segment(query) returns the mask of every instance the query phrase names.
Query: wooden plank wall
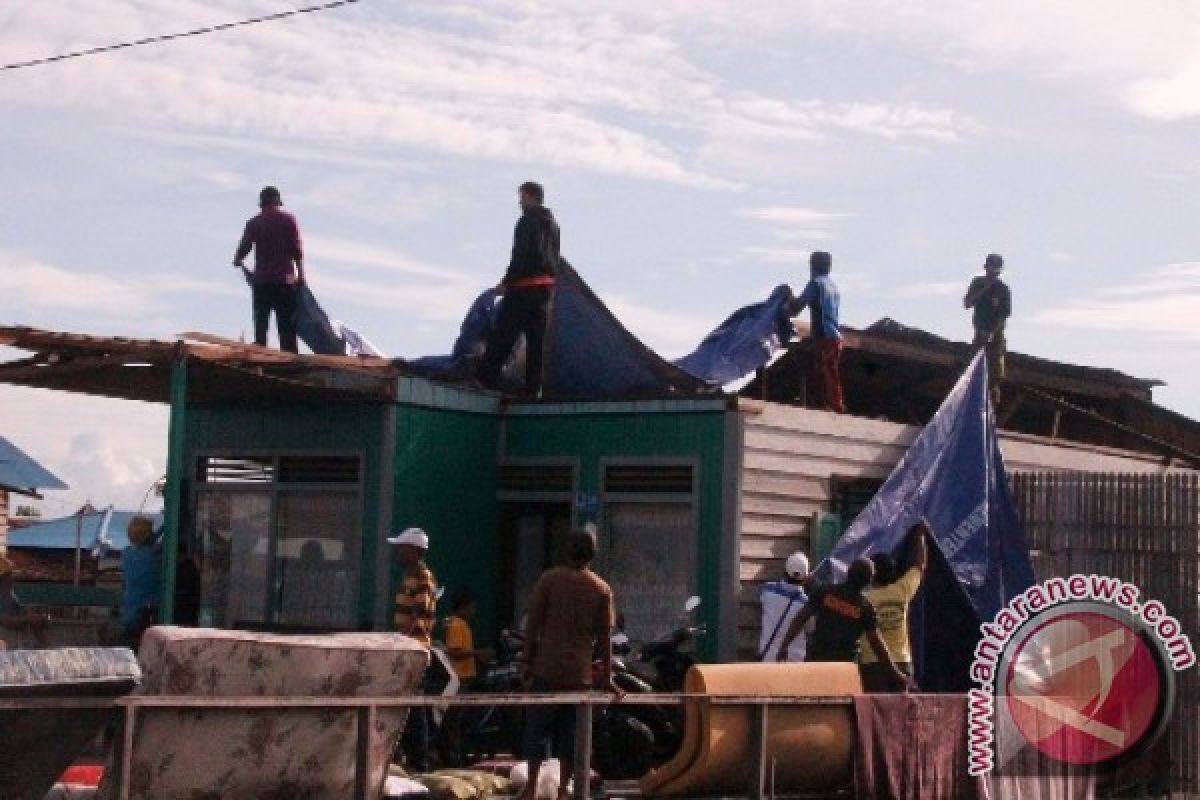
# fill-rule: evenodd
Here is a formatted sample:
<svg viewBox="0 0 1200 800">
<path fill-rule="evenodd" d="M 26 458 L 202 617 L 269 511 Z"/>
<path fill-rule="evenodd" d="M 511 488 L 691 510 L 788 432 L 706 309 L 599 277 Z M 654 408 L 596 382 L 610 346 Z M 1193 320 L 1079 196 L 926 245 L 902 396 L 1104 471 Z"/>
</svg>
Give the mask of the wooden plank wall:
<svg viewBox="0 0 1200 800">
<path fill-rule="evenodd" d="M 1195 474 L 1159 476 L 1120 474 L 1032 474 L 1014 475 L 1013 491 L 1034 559 L 1037 578 L 1095 573 L 1131 582 L 1141 589 L 1143 599 L 1159 599 L 1182 624 L 1183 632 L 1194 637 L 1200 626 L 1197 604 L 1200 586 L 1200 481 Z M 1172 783 L 1174 791 L 1200 793 L 1200 670 L 1193 668 L 1178 674 L 1176 713 L 1167 730 L 1172 753 Z"/>
<path fill-rule="evenodd" d="M 740 525 L 740 586 L 738 612 L 738 658 L 754 659 L 760 625 L 759 593 L 763 582 L 781 577 L 783 560 L 794 550 L 810 551 L 809 530 L 814 512 L 832 510 L 831 485 L 832 477 L 885 479 L 920 430 L 916 427 L 777 404 L 743 400 L 741 405 L 744 431 Z M 1070 470 L 1096 472 L 1161 473 L 1166 469 L 1159 459 L 1130 452 L 1051 440 L 1027 435 L 1002 433 L 1001 442 L 1009 472 Z"/>
</svg>

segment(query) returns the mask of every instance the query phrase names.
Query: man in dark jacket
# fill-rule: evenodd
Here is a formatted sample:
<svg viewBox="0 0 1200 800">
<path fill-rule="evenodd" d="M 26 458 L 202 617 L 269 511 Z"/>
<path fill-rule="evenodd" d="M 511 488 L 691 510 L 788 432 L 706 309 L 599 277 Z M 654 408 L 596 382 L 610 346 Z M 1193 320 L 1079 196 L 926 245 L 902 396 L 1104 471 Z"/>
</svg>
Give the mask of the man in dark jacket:
<svg viewBox="0 0 1200 800">
<path fill-rule="evenodd" d="M 524 334 L 526 343 L 524 395 L 533 398 L 540 396 L 543 378 L 543 344 L 559 261 L 560 231 L 551 211 L 544 207 L 544 191 L 541 185 L 527 181 L 519 187 L 518 194 L 522 215 L 516 224 L 511 261 L 498 289 L 504 296 L 498 319 L 489 338 L 486 350 L 481 360 L 478 375 L 481 383 L 495 387 L 504 364 L 510 355 L 519 335 Z"/>
<path fill-rule="evenodd" d="M 1005 327 L 1012 310 L 1011 290 L 1000 278 L 1005 263 L 999 254 L 990 254 L 986 257 L 984 267 L 985 275 L 975 277 L 971 282 L 963 301 L 964 308 L 973 309 L 974 338 L 972 344 L 972 353 L 985 348 L 993 404 L 999 400 L 999 386 L 1004 377 L 1006 349 Z"/>
<path fill-rule="evenodd" d="M 281 194 L 277 188 L 269 186 L 261 189 L 259 201 L 261 212 L 247 222 L 233 261 L 234 266 L 242 269 L 252 287 L 255 343 L 266 347 L 270 313 L 275 312 L 281 350 L 298 353 L 297 333 L 295 321 L 299 287 L 305 283 L 302 242 L 295 217 L 282 210 Z M 254 271 L 245 270 L 244 261 L 253 248 L 255 256 Z"/>
</svg>

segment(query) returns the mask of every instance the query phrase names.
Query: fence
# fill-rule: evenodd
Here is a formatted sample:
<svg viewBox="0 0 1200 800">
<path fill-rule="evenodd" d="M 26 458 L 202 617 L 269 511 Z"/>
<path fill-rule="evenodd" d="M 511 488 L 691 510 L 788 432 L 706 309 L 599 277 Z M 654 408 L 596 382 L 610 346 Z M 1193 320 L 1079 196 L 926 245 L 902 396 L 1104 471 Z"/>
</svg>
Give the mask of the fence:
<svg viewBox="0 0 1200 800">
<path fill-rule="evenodd" d="M 1194 474 L 1142 475 L 1084 473 L 1020 473 L 1013 476 L 1012 487 L 1018 511 L 1022 519 L 1038 579 L 1075 574 L 1099 574 L 1122 579 L 1140 587 L 1143 597 L 1160 600 L 1181 623 L 1186 634 L 1197 637 L 1200 593 L 1200 478 Z M 1195 667 L 1178 674 L 1176 709 L 1168 729 L 1172 764 L 1172 787 L 1177 791 L 1200 793 L 1200 669 Z"/>
<path fill-rule="evenodd" d="M 355 800 L 368 800 L 368 750 L 376 716 L 380 710 L 424 706 L 431 707 L 573 705 L 577 707 L 573 787 L 575 800 L 586 800 L 591 797 L 591 768 L 593 709 L 600 706 L 642 704 L 665 705 L 700 699 L 711 705 L 748 707 L 751 711 L 749 777 L 744 795 L 751 800 L 759 800 L 774 795 L 767 754 L 767 735 L 770 710 L 774 707 L 801 706 L 849 706 L 854 700 L 848 696 L 769 697 L 754 696 L 720 696 L 697 694 L 647 694 L 625 695 L 618 699 L 611 695 L 585 692 L 552 694 L 484 694 L 443 697 L 419 696 L 374 698 L 366 697 L 295 697 L 143 696 L 133 695 L 122 698 L 0 698 L 0 710 L 39 710 L 110 709 L 116 714 L 124 712 L 115 761 L 117 798 L 127 800 L 131 797 L 131 781 L 138 723 L 148 715 L 201 709 L 272 710 L 316 709 L 324 711 L 355 711 L 357 720 L 355 738 Z"/>
</svg>

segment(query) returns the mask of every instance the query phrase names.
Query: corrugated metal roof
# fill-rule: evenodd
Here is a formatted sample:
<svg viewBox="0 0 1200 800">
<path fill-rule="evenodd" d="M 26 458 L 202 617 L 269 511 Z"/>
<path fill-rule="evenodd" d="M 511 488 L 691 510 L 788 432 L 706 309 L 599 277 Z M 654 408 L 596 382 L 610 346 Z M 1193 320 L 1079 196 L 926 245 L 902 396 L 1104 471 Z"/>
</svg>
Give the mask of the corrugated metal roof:
<svg viewBox="0 0 1200 800">
<path fill-rule="evenodd" d="M 10 531 L 8 537 L 8 548 L 46 549 L 75 549 L 78 531 L 80 545 L 85 549 L 94 551 L 101 543 L 106 550 L 120 551 L 129 545 L 127 530 L 130 520 L 138 513 L 131 511 L 99 511 L 45 521 Z M 156 527 L 161 524 L 162 514 L 150 515 Z"/>
<path fill-rule="evenodd" d="M 66 489 L 70 487 L 5 438 L 0 435 L 0 487 L 32 494 L 38 489 Z"/>
</svg>

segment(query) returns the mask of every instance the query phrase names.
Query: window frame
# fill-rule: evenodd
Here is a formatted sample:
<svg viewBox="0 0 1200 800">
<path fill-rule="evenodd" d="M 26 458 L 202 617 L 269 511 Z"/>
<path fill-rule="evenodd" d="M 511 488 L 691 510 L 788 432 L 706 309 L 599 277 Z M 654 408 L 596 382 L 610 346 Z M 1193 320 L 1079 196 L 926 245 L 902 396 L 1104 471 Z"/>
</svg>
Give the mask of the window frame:
<svg viewBox="0 0 1200 800">
<path fill-rule="evenodd" d="M 193 544 L 199 544 L 196 524 L 199 502 L 205 493 L 260 493 L 268 496 L 267 570 L 265 577 L 265 619 L 261 626 L 264 631 L 279 631 L 285 629 L 277 621 L 281 607 L 276 587 L 280 533 L 280 496 L 291 494 L 352 494 L 356 517 L 350 533 L 358 539 L 357 562 L 355 566 L 357 588 L 353 598 L 350 616 L 361 624 L 361 607 L 363 591 L 363 544 L 362 527 L 367 511 L 364 507 L 366 458 L 363 450 L 340 448 L 203 448 L 193 452 L 191 462 L 193 467 L 189 502 L 190 522 L 189 536 Z M 357 480 L 353 482 L 312 482 L 283 483 L 279 479 L 279 463 L 282 458 L 304 458 L 354 458 L 357 466 Z M 269 481 L 222 481 L 209 483 L 203 480 L 202 464 L 209 458 L 271 461 L 273 478 Z M 319 628 L 323 631 L 339 630 L 332 628 Z M 286 626 L 290 631 L 297 626 Z"/>
</svg>

